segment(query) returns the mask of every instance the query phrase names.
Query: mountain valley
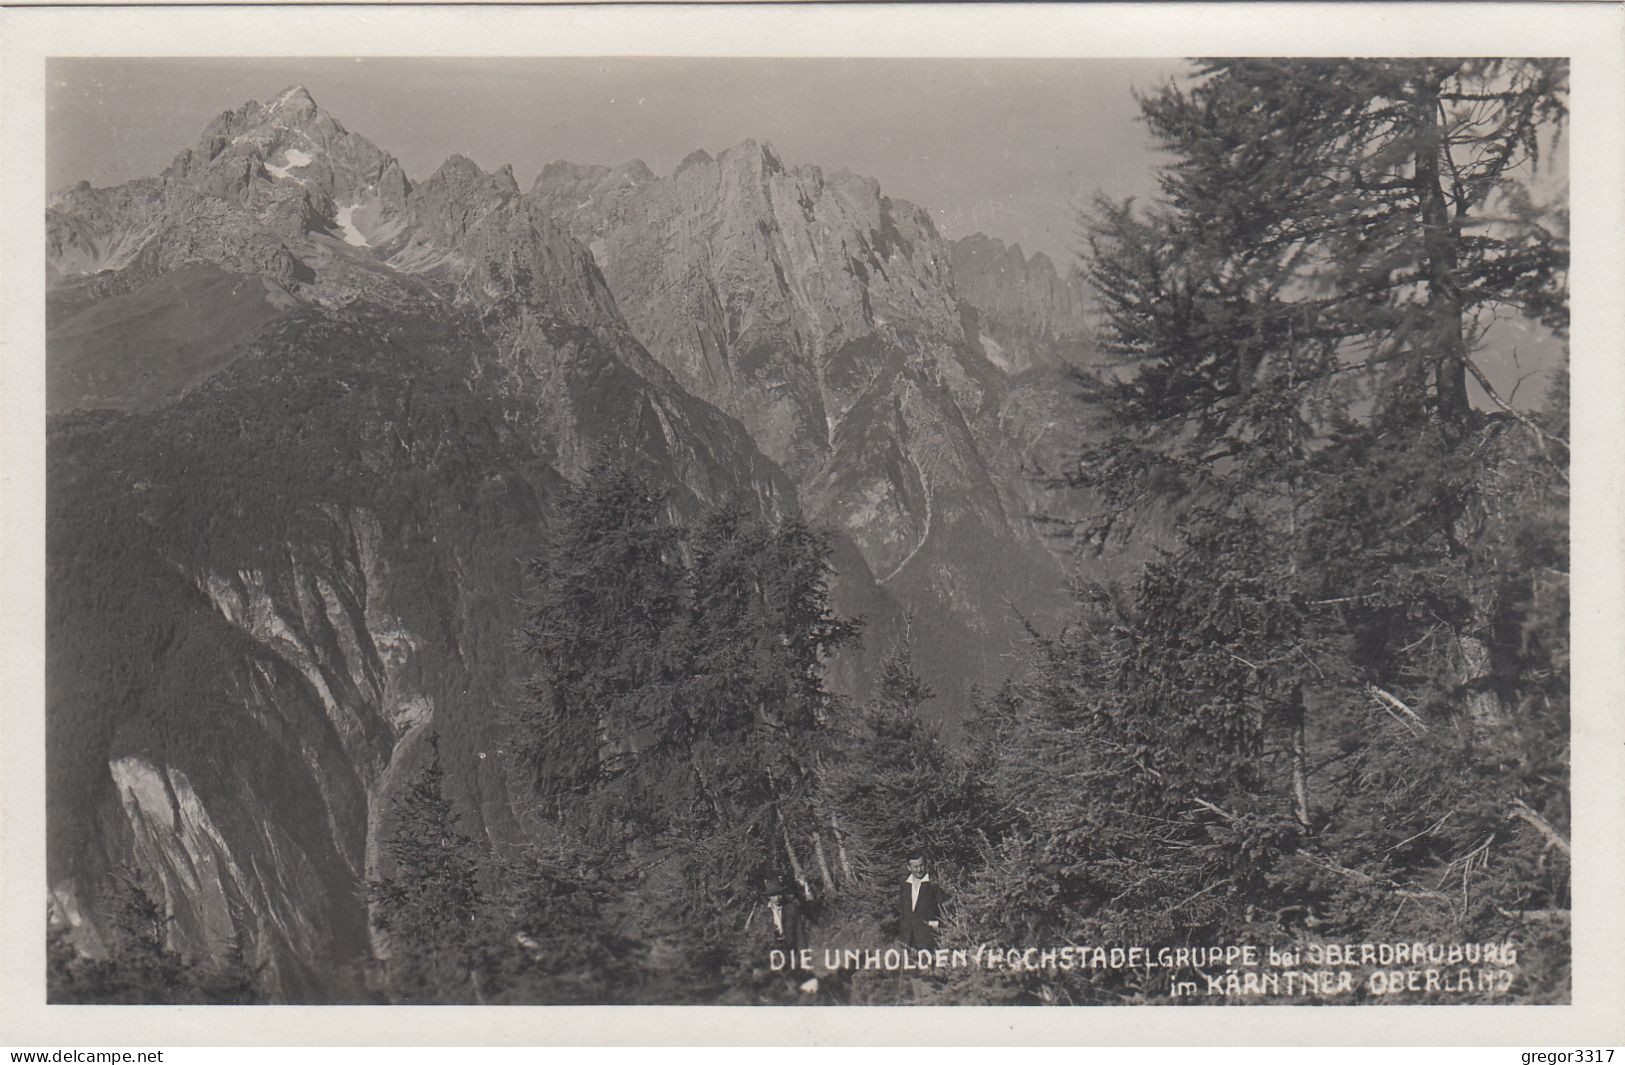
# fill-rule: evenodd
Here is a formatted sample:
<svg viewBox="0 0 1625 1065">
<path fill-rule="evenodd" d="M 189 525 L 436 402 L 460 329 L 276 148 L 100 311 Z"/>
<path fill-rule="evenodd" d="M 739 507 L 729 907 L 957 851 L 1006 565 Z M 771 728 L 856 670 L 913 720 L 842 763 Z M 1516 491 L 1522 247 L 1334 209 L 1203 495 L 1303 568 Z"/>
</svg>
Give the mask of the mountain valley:
<svg viewBox="0 0 1625 1065">
<path fill-rule="evenodd" d="M 378 871 L 380 819 L 433 729 L 465 827 L 495 842 L 525 833 L 505 775 L 499 723 L 525 670 L 515 643 L 526 559 L 564 484 L 613 454 L 666 494 L 675 521 L 688 521 L 727 503 L 771 521 L 797 514 L 831 533 L 833 604 L 866 624 L 864 643 L 829 662 L 830 686 L 852 700 L 867 695 L 881 661 L 907 633 L 944 727 L 960 727 L 976 690 L 1001 682 L 1028 626 L 1051 625 L 1065 601 L 1068 554 L 1034 522 L 1053 505 L 1030 474 L 1063 461 L 1070 437 L 1067 373 L 1090 358 L 1080 282 L 987 236 L 946 240 L 922 208 L 885 196 L 870 178 L 784 163 L 766 143 L 695 153 L 665 177 L 642 165 L 550 164 L 524 192 L 513 173 L 454 156 L 421 182 L 297 88 L 222 114 L 160 174 L 106 190 L 82 184 L 53 197 L 47 212 L 49 427 L 48 799 L 52 911 L 86 951 L 98 946 L 93 900 L 107 879 L 132 866 L 161 882 L 177 945 L 207 955 L 237 942 L 258 962 L 279 1001 L 335 1001 L 361 996 L 371 940 L 361 883 Z"/>
</svg>

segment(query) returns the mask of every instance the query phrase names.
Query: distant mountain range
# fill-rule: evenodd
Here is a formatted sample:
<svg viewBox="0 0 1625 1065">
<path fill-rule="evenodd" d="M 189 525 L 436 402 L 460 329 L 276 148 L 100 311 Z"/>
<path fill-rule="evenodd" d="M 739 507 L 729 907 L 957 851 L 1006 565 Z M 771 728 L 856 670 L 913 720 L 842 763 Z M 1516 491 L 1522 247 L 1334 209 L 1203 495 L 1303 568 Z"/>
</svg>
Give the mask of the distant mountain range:
<svg viewBox="0 0 1625 1065">
<path fill-rule="evenodd" d="M 47 211 L 49 444 L 48 623 L 49 874 L 55 911 L 92 950 L 98 929 L 90 901 L 109 873 L 132 861 L 164 880 L 178 945 L 197 951 L 244 939 L 287 1000 L 327 1000 L 358 988 L 369 933 L 359 884 L 376 866 L 380 811 L 434 722 L 452 791 L 475 829 L 499 840 L 519 833 L 496 750 L 499 709 L 513 698 L 521 566 L 561 484 L 602 450 L 622 456 L 668 493 L 679 518 L 731 500 L 768 516 L 800 513 L 833 530 L 836 605 L 868 621 L 864 650 L 832 663 L 832 683 L 855 698 L 907 624 L 939 713 L 950 723 L 966 714 L 972 686 L 999 683 L 1025 623 L 1049 624 L 1062 606 L 1067 563 L 1031 520 L 1051 505 L 1027 473 L 1056 461 L 1085 429 L 1065 400 L 1068 368 L 1089 360 L 1084 295 L 1076 276 L 987 236 L 945 240 L 922 208 L 886 197 L 873 179 L 784 163 L 766 143 L 692 154 L 666 177 L 642 165 L 549 164 L 526 192 L 508 167 L 491 173 L 456 155 L 421 183 L 297 88 L 222 114 L 160 174 L 103 190 L 82 184 L 53 197 Z"/>
</svg>

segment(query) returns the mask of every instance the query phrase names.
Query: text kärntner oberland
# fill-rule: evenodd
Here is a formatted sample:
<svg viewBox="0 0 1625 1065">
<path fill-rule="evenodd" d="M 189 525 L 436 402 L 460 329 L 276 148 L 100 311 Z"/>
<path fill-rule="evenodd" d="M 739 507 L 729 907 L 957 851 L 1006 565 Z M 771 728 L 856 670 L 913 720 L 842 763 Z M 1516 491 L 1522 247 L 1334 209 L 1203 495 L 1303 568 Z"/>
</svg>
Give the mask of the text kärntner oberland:
<svg viewBox="0 0 1625 1065">
<path fill-rule="evenodd" d="M 1509 991 L 1518 948 L 1513 943 L 1316 943 L 1280 947 L 1243 944 L 1189 947 L 1102 946 L 1004 947 L 984 944 L 974 949 L 833 948 L 770 952 L 773 970 L 842 970 L 927 971 L 973 967 L 1014 972 L 1063 972 L 1156 969 L 1185 970 L 1199 979 L 1175 984 L 1175 993 L 1215 995 L 1280 994 L 1334 994 L 1353 991 L 1358 971 L 1369 990 L 1379 995 L 1402 992 L 1489 993 Z"/>
</svg>

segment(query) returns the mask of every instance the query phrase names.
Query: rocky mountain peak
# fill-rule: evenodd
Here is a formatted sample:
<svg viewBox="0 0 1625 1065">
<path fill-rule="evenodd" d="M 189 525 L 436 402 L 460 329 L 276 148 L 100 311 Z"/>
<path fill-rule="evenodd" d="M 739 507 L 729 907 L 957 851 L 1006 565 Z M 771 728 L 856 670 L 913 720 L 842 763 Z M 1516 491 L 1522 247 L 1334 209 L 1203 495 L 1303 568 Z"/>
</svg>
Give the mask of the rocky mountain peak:
<svg viewBox="0 0 1625 1065">
<path fill-rule="evenodd" d="M 197 153 L 210 160 L 228 151 L 257 153 L 266 163 L 279 164 L 278 152 L 292 148 L 305 155 L 328 148 L 336 141 L 352 136 L 333 116 L 321 108 L 303 86 L 288 87 L 266 104 L 251 100 L 236 110 L 224 112 L 206 127 L 198 141 Z"/>
<path fill-rule="evenodd" d="M 532 210 L 522 195 L 510 165 L 488 172 L 463 154 L 453 154 L 425 181 L 410 188 L 384 240 L 372 243 L 374 252 L 397 271 L 439 279 L 456 302 L 469 301 L 507 316 L 538 315 L 545 319 L 620 329 L 615 303 L 588 251 L 548 217 Z"/>
<path fill-rule="evenodd" d="M 420 192 L 468 205 L 498 203 L 506 203 L 520 196 L 520 190 L 511 164 L 505 164 L 493 171 L 487 172 L 470 158 L 460 154 L 453 154 L 422 184 Z"/>
<path fill-rule="evenodd" d="M 1006 632 L 1005 601 L 1047 609 L 1028 577 L 1052 565 L 1020 519 L 1023 503 L 1002 493 L 993 473 L 1003 439 L 997 424 L 1006 378 L 965 335 L 946 243 L 921 207 L 886 196 L 875 179 L 845 171 L 787 165 L 770 144 L 751 138 L 722 151 L 690 153 L 670 176 L 640 183 L 617 181 L 609 168 L 560 164 L 548 168 L 526 199 L 588 245 L 633 335 L 690 392 L 739 419 L 763 452 L 791 476 L 809 513 L 850 536 L 876 579 L 932 617 L 943 667 L 969 678 L 986 665 L 976 655 Z"/>
<path fill-rule="evenodd" d="M 472 160 L 460 154 L 453 154 L 431 176 L 413 190 L 410 199 L 411 211 L 416 229 L 444 248 L 448 248 L 460 241 L 482 217 L 515 201 L 520 194 L 511 169 L 506 167 L 494 173 L 488 173 Z"/>
<path fill-rule="evenodd" d="M 320 110 L 316 102 L 307 89 L 302 85 L 295 84 L 285 89 L 273 100 L 268 109 L 274 114 L 286 115 L 294 117 L 310 117 Z"/>
<path fill-rule="evenodd" d="M 596 198 L 637 187 L 657 180 L 657 175 L 640 159 L 635 159 L 614 167 L 596 164 L 579 164 L 561 160 L 548 163 L 536 178 L 528 195 L 533 200 L 545 200 L 551 203 L 584 205 Z"/>
<path fill-rule="evenodd" d="M 657 175 L 648 167 L 642 159 L 633 159 L 613 169 L 612 174 L 624 184 L 634 185 L 640 185 L 657 179 Z"/>
<path fill-rule="evenodd" d="M 772 174 L 784 172 L 787 167 L 769 142 L 756 140 L 752 138 L 726 149 L 716 159 L 724 171 L 743 170 L 755 174 Z"/>
<path fill-rule="evenodd" d="M 626 168 L 558 163 L 547 167 L 527 198 L 590 247 L 633 331 L 688 389 L 743 420 L 773 459 L 800 473 L 827 460 L 833 427 L 888 360 L 907 347 L 923 372 L 953 388 L 974 410 L 982 408 L 985 388 L 962 362 L 964 336 L 951 293 L 947 249 L 921 209 L 883 196 L 876 181 L 841 171 L 827 179 L 818 167 L 788 167 L 769 142 L 749 138 L 714 155 L 702 149 L 689 154 L 669 177 L 640 180 Z"/>
<path fill-rule="evenodd" d="M 1075 272 L 1062 273 L 1048 256 L 1040 251 L 1028 257 L 1018 244 L 1008 244 L 979 232 L 949 243 L 956 289 L 961 299 L 975 309 L 975 322 L 966 326 L 991 359 L 1013 374 L 1035 365 L 1074 360 L 1061 349 L 1079 345 L 1088 332 L 1086 285 Z"/>
<path fill-rule="evenodd" d="M 516 196 L 521 193 L 511 164 L 505 163 L 492 174 L 494 184 L 503 190 L 504 194 L 508 196 Z"/>
<path fill-rule="evenodd" d="M 197 194 L 241 204 L 253 220 L 284 237 L 298 238 L 311 231 L 340 235 L 348 243 L 361 246 L 385 238 L 409 188 L 398 162 L 363 137 L 349 131 L 318 104 L 306 88 L 294 84 L 263 104 L 252 100 L 235 110 L 224 112 L 208 125 L 193 148 L 182 151 L 160 177 L 181 214 L 198 214 L 184 203 Z"/>
<path fill-rule="evenodd" d="M 482 178 L 487 176 L 485 171 L 473 160 L 459 153 L 454 153 L 442 163 L 424 184 L 428 185 L 437 182 L 448 183 L 470 178 Z"/>
<path fill-rule="evenodd" d="M 693 166 L 704 166 L 714 163 L 715 158 L 702 147 L 690 153 L 681 160 L 673 172 L 674 176 Z"/>
<path fill-rule="evenodd" d="M 60 212 L 74 210 L 79 206 L 93 200 L 95 191 L 87 180 L 82 180 L 50 195 L 47 202 L 47 210 Z"/>
</svg>

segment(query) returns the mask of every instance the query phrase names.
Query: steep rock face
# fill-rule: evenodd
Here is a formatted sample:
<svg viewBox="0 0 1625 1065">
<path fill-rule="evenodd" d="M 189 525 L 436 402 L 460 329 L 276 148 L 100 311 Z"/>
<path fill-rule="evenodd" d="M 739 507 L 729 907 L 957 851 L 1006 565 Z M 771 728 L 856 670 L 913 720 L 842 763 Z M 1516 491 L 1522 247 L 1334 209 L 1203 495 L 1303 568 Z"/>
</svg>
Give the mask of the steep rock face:
<svg viewBox="0 0 1625 1065">
<path fill-rule="evenodd" d="M 968 311 L 965 333 L 994 362 L 1011 375 L 1074 358 L 1088 333 L 1087 296 L 1081 277 L 1058 272 L 1052 260 L 1042 252 L 1027 257 L 1020 248 L 979 233 L 948 242 L 957 290 Z"/>
<path fill-rule="evenodd" d="M 872 179 L 807 166 L 788 169 L 768 145 L 748 141 L 718 156 L 696 151 L 668 177 L 656 178 L 639 162 L 615 168 L 558 163 L 547 166 L 527 196 L 590 248 L 632 331 L 683 387 L 738 418 L 800 487 L 809 511 L 849 533 L 882 583 L 944 630 L 925 655 L 941 654 L 948 687 L 992 679 L 972 658 L 939 650 L 950 645 L 999 647 L 1016 625 L 1011 605 L 1041 613 L 1057 585 L 1055 564 L 1024 520 L 1024 504 L 992 474 L 1002 461 L 998 416 L 1008 384 L 1005 377 L 966 336 L 948 248 L 923 209 L 886 197 Z"/>
<path fill-rule="evenodd" d="M 392 269 L 442 280 L 456 300 L 480 306 L 493 314 L 510 316 L 526 309 L 578 325 L 614 330 L 623 326 L 616 303 L 589 252 L 550 220 L 524 204 L 509 167 L 489 175 L 465 157 L 454 156 L 409 195 L 398 240 L 377 249 Z"/>
<path fill-rule="evenodd" d="M 629 333 L 589 251 L 523 200 L 509 170 L 487 174 L 468 159 L 455 155 L 418 187 L 407 181 L 393 158 L 345 128 L 296 86 L 266 105 L 253 102 L 219 116 L 161 176 L 102 191 L 79 186 L 52 201 L 48 266 L 59 283 L 53 301 L 64 319 L 96 302 L 135 291 L 174 271 L 202 264 L 267 279 L 296 303 L 338 309 L 363 300 L 411 314 L 436 303 L 469 309 L 501 346 L 501 358 L 477 372 L 506 374 L 506 392 L 529 398 L 530 425 L 568 467 L 594 448 L 642 441 L 655 471 L 672 474 L 694 498 L 713 501 L 734 492 L 758 499 L 773 513 L 786 513 L 788 485 L 737 424 L 685 393 Z"/>
<path fill-rule="evenodd" d="M 99 887 L 111 871 L 132 863 L 162 886 L 177 947 L 217 955 L 236 938 L 266 970 L 271 992 L 293 1002 L 359 995 L 369 937 L 362 892 L 391 785 L 415 755 L 408 739 L 432 721 L 470 830 L 502 836 L 512 823 L 493 739 L 515 665 L 508 660 L 520 564 L 555 480 L 486 388 L 469 388 L 477 334 L 444 319 L 403 322 L 395 315 L 302 313 L 264 329 L 233 365 L 172 406 L 128 414 L 88 412 L 54 420 L 50 448 L 47 756 L 49 760 L 49 876 L 59 913 L 81 915 L 81 939 L 94 942 Z"/>
<path fill-rule="evenodd" d="M 455 156 L 407 197 L 399 240 L 377 250 L 391 269 L 422 278 L 456 305 L 476 314 L 499 352 L 491 367 L 502 372 L 504 392 L 526 399 L 530 424 L 550 458 L 568 473 L 580 470 L 597 449 L 638 456 L 655 480 L 679 486 L 697 502 L 713 504 L 730 497 L 749 498 L 767 514 L 785 514 L 795 509 L 793 490 L 780 470 L 762 456 L 741 425 L 679 387 L 669 371 L 655 362 L 627 329 L 614 299 L 588 249 L 521 197 L 508 169 L 489 175 L 470 160 Z"/>
<path fill-rule="evenodd" d="M 504 774 L 501 713 L 512 700 L 521 557 L 534 549 L 559 472 L 579 469 L 596 450 L 621 455 L 669 492 L 680 519 L 727 499 L 771 516 L 796 511 L 795 489 L 735 420 L 684 391 L 630 333 L 588 250 L 518 196 L 512 178 L 454 158 L 419 187 L 391 177 L 398 169 L 296 93 L 226 114 L 163 175 L 110 190 L 72 189 L 52 205 L 48 355 L 55 363 L 49 445 L 48 798 L 52 908 L 94 950 L 105 885 L 127 863 L 161 886 L 176 946 L 218 956 L 237 938 L 282 1000 L 329 1001 L 359 995 L 370 936 L 361 883 L 378 868 L 392 788 L 411 773 L 426 729 L 438 731 L 450 789 L 470 832 L 500 839 L 517 832 Z M 844 570 L 838 600 L 884 621 L 897 611 L 849 543 L 836 544 Z M 388 226 L 340 213 L 353 196 L 376 183 Z M 852 660 L 836 666 L 855 691 L 867 667 Z M 190 314 L 196 299 L 234 314 Z"/>
<path fill-rule="evenodd" d="M 330 233 L 360 244 L 393 233 L 410 186 L 396 161 L 364 138 L 350 132 L 317 106 L 304 89 L 294 86 L 266 106 L 254 101 L 220 115 L 206 128 L 195 146 L 181 151 L 163 174 L 100 190 L 82 184 L 52 199 L 47 212 L 47 270 L 57 279 L 123 269 L 145 254 L 147 277 L 178 262 L 217 261 L 238 272 L 261 272 L 263 262 L 240 263 L 232 252 L 254 232 L 262 242 L 295 241 L 312 232 Z M 291 252 L 268 247 L 255 254 L 256 261 L 280 256 L 279 268 L 292 279 Z"/>
<path fill-rule="evenodd" d="M 986 370 L 952 348 L 963 343 L 945 250 L 925 211 L 881 196 L 876 182 L 843 172 L 826 177 L 817 167 L 786 168 L 769 146 L 747 141 L 715 158 L 696 152 L 669 178 L 655 180 L 639 162 L 616 169 L 550 164 L 529 196 L 590 247 L 634 332 L 689 390 L 741 418 L 767 453 L 799 479 L 828 460 L 835 428 L 891 349 L 950 382 L 973 409 L 991 384 Z"/>
<path fill-rule="evenodd" d="M 1103 431 L 1101 410 L 1087 399 L 1077 372 L 1094 370 L 1099 358 L 1091 338 L 1086 283 L 1076 270 L 1063 272 L 1042 252 L 1026 257 L 1021 248 L 978 233 L 949 243 L 967 339 L 1010 376 L 999 410 L 999 479 L 1009 487 L 1014 506 L 1022 510 L 1034 527 L 1045 530 L 1045 542 L 1061 564 L 1070 568 L 1080 562 L 1079 547 L 1070 533 L 1091 516 L 1093 503 L 1084 493 L 1059 488 L 1089 436 Z M 1083 567 L 1086 575 L 1097 576 L 1118 571 L 1115 552 L 1111 562 Z"/>
<path fill-rule="evenodd" d="M 258 209 L 263 217 L 279 214 L 288 223 L 339 230 L 339 211 L 369 242 L 391 226 L 411 187 L 397 161 L 361 136 L 350 132 L 318 106 L 304 88 L 294 85 L 268 104 L 252 102 L 217 117 L 204 131 L 195 147 L 181 152 L 164 176 Z"/>
<path fill-rule="evenodd" d="M 109 189 L 94 189 L 85 181 L 53 197 L 46 212 L 48 276 L 52 279 L 123 267 L 155 235 L 164 207 L 165 183 L 148 177 Z"/>
</svg>

